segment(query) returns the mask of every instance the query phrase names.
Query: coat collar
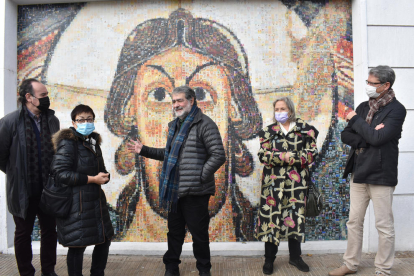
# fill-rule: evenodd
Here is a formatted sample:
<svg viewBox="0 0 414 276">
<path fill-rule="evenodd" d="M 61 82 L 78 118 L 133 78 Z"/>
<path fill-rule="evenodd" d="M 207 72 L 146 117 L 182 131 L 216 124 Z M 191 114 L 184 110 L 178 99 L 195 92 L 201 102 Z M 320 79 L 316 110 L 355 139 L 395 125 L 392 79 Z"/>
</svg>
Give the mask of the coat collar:
<svg viewBox="0 0 414 276">
<path fill-rule="evenodd" d="M 201 109 L 199 109 L 199 110 L 194 118 L 193 122 L 192 122 L 190 127 L 194 124 L 195 124 L 202 120 L 203 113 Z M 177 120 L 179 120 L 178 116 L 177 118 L 176 118 L 168 123 L 168 127 L 172 127 L 170 126 L 173 124 L 175 125 Z"/>
<path fill-rule="evenodd" d="M 69 127 L 71 128 L 63 129 L 59 131 L 53 135 L 52 140 L 54 146 L 55 152 L 56 150 L 58 145 L 60 141 L 65 140 L 72 140 L 76 141 L 78 140 L 85 141 L 85 139 L 82 135 L 78 133 L 74 127 Z M 102 139 L 99 133 L 93 132 L 93 133 L 89 135 L 95 140 L 96 140 L 96 144 L 99 145 L 102 143 Z"/>
<path fill-rule="evenodd" d="M 55 115 L 55 111 L 51 109 L 48 109 L 46 113 L 48 117 L 49 118 L 50 118 Z M 18 108 L 20 115 L 21 116 L 25 115 L 24 114 L 24 109 L 22 104 L 20 104 L 20 106 Z"/>
<path fill-rule="evenodd" d="M 312 126 L 308 124 L 298 117 L 296 120 L 296 124 L 291 131 L 305 135 L 307 135 L 315 139 L 315 141 L 318 135 L 318 131 Z M 275 136 L 278 135 L 282 135 L 283 133 L 280 126 L 278 122 L 275 123 L 270 125 L 266 127 L 259 133 L 260 141 L 261 143 L 267 141 L 271 139 Z"/>
</svg>

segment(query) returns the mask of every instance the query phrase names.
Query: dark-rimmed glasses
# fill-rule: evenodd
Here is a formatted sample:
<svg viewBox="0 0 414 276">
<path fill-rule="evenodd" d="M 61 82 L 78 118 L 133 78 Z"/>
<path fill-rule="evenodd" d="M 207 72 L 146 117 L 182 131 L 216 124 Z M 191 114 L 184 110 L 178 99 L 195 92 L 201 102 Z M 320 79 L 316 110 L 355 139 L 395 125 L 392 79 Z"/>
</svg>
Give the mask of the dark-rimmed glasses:
<svg viewBox="0 0 414 276">
<path fill-rule="evenodd" d="M 93 118 L 90 118 L 86 119 L 78 119 L 74 120 L 78 123 L 82 123 L 81 124 L 86 122 L 89 123 L 93 123 L 94 121 L 94 119 Z"/>
</svg>

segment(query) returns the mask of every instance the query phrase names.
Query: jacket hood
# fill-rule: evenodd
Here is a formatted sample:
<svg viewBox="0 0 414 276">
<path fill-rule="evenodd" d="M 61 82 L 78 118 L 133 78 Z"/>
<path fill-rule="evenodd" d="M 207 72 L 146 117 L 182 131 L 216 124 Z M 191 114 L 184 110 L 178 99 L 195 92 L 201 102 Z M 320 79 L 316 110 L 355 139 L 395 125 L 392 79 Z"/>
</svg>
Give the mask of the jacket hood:
<svg viewBox="0 0 414 276">
<path fill-rule="evenodd" d="M 77 133 L 75 129 L 72 127 L 67 129 L 63 129 L 59 131 L 52 136 L 52 141 L 55 152 L 56 152 L 58 144 L 63 140 L 71 140 L 76 141 L 79 139 L 84 140 L 83 136 Z M 96 132 L 93 132 L 93 133 L 89 135 L 96 140 L 98 145 L 100 146 L 102 142 L 102 140 L 101 135 Z"/>
</svg>

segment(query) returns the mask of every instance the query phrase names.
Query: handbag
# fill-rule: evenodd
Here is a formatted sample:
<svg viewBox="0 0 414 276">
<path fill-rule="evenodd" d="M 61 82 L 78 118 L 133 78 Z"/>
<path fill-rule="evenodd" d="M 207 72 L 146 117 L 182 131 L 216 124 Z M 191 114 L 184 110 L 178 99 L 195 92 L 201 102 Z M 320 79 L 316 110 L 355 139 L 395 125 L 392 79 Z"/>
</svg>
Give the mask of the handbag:
<svg viewBox="0 0 414 276">
<path fill-rule="evenodd" d="M 72 188 L 69 186 L 56 186 L 56 183 L 54 175 L 49 175 L 48 180 L 46 185 L 43 189 L 39 206 L 43 212 L 51 216 L 59 218 L 64 218 L 68 216 L 71 208 L 72 202 Z"/>
<path fill-rule="evenodd" d="M 311 173 L 308 167 L 309 176 L 306 179 L 307 184 L 308 188 L 308 194 L 306 200 L 306 207 L 305 216 L 308 217 L 317 217 L 321 212 L 324 205 L 324 202 L 323 197 L 311 179 Z M 304 135 L 302 135 L 302 139 L 303 147 L 304 149 L 306 146 Z"/>
<path fill-rule="evenodd" d="M 47 183 L 43 190 L 40 201 L 39 206 L 42 210 L 42 211 L 51 216 L 58 218 L 64 218 L 68 216 L 72 205 L 72 187 L 64 185 L 56 185 L 55 175 L 49 174 Z M 75 157 L 74 172 L 77 168 L 78 157 L 77 159 L 77 149 L 75 149 Z"/>
<path fill-rule="evenodd" d="M 312 181 L 310 179 L 308 182 L 307 180 L 308 186 L 308 195 L 306 201 L 306 214 L 305 212 L 306 217 L 316 217 L 320 214 L 324 204 L 323 198 L 319 191 Z"/>
</svg>

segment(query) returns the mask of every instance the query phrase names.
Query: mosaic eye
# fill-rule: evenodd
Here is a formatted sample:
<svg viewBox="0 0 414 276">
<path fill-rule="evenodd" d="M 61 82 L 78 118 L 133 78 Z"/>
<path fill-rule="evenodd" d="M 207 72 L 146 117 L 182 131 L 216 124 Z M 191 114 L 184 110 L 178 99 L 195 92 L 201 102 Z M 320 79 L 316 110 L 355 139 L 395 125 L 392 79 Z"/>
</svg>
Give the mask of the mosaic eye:
<svg viewBox="0 0 414 276">
<path fill-rule="evenodd" d="M 206 89 L 201 87 L 197 87 L 194 89 L 197 101 L 203 102 L 212 101 L 212 98 L 210 92 Z"/>
<path fill-rule="evenodd" d="M 148 101 L 161 102 L 171 102 L 171 98 L 170 96 L 164 87 L 157 87 L 149 92 L 148 95 Z"/>
</svg>

